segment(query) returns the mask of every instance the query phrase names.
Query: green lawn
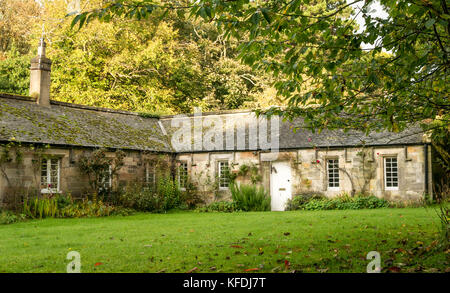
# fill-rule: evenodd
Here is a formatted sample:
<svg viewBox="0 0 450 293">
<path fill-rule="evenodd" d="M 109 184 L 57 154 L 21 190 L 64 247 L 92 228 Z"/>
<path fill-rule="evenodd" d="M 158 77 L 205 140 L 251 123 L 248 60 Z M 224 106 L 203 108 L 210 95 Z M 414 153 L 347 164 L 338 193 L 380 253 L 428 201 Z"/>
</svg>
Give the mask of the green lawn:
<svg viewBox="0 0 450 293">
<path fill-rule="evenodd" d="M 0 272 L 66 272 L 66 254 L 73 249 L 81 254 L 82 272 L 186 272 L 196 267 L 195 272 L 243 272 L 247 269 L 257 268 L 259 272 L 286 272 L 294 270 L 305 272 L 365 272 L 368 261 L 364 258 L 368 252 L 374 250 L 380 252 L 383 267 L 397 266 L 403 271 L 444 271 L 448 266 L 448 255 L 443 252 L 426 251 L 428 246 L 438 237 L 439 220 L 434 208 L 406 208 L 351 211 L 316 211 L 227 213 L 204 213 L 186 212 L 163 214 L 140 214 L 124 217 L 120 216 L 83 219 L 47 219 L 0 226 Z"/>
</svg>

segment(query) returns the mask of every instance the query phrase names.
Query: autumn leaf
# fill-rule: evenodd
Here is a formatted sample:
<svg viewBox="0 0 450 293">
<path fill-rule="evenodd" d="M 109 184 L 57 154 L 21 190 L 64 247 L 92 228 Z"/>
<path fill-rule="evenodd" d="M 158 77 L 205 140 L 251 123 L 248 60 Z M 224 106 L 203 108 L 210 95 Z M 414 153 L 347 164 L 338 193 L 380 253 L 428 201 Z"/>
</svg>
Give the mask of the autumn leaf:
<svg viewBox="0 0 450 293">
<path fill-rule="evenodd" d="M 93 265 L 96 267 L 104 264 L 102 262 L 98 262 Z"/>
<path fill-rule="evenodd" d="M 248 268 L 250 269 L 245 269 L 246 272 L 253 271 L 257 271 L 260 269 L 258 268 Z"/>
<path fill-rule="evenodd" d="M 229 247 L 236 248 L 244 248 L 242 246 L 238 245 L 232 245 Z"/>
<path fill-rule="evenodd" d="M 190 270 L 185 273 L 191 273 L 199 269 L 196 267 L 195 267 Z"/>
<path fill-rule="evenodd" d="M 287 271 L 290 267 L 290 262 L 287 260 L 284 261 L 285 268 Z"/>
<path fill-rule="evenodd" d="M 393 266 L 389 268 L 388 269 L 389 272 L 398 273 L 402 270 L 401 269 L 400 267 Z"/>
</svg>

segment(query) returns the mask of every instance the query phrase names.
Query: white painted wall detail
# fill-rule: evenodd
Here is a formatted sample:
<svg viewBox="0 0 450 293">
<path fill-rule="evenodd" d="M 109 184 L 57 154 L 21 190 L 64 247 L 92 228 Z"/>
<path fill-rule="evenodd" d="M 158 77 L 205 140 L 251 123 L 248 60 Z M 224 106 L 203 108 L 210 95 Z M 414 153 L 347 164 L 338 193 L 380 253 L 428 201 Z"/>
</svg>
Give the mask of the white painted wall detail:
<svg viewBox="0 0 450 293">
<path fill-rule="evenodd" d="M 291 198 L 292 194 L 292 187 L 291 168 L 289 162 L 273 162 L 272 164 L 270 180 L 271 192 L 271 211 L 284 211 L 286 206 L 287 201 Z"/>
</svg>

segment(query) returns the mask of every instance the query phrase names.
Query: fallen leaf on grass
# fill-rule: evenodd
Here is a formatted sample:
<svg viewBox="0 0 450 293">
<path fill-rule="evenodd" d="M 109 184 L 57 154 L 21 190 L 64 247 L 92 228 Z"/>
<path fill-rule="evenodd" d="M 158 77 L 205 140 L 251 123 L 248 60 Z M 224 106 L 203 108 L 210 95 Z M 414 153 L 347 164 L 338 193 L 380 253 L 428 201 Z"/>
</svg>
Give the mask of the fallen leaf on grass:
<svg viewBox="0 0 450 293">
<path fill-rule="evenodd" d="M 190 270 L 185 273 L 191 273 L 199 269 L 196 267 L 195 267 Z"/>
<path fill-rule="evenodd" d="M 98 262 L 94 264 L 95 268 L 97 266 L 103 265 L 103 263 L 99 262 Z"/>
<path fill-rule="evenodd" d="M 287 271 L 290 267 L 290 262 L 287 260 L 285 260 L 284 263 L 285 268 Z"/>
<path fill-rule="evenodd" d="M 389 272 L 398 273 L 401 271 L 401 268 L 394 266 L 393 266 L 389 268 L 388 269 Z"/>
<path fill-rule="evenodd" d="M 258 268 L 248 268 L 250 269 L 245 269 L 246 272 L 253 271 L 257 271 L 260 269 Z"/>
<path fill-rule="evenodd" d="M 244 248 L 242 246 L 238 245 L 232 245 L 229 247 L 236 248 Z"/>
</svg>

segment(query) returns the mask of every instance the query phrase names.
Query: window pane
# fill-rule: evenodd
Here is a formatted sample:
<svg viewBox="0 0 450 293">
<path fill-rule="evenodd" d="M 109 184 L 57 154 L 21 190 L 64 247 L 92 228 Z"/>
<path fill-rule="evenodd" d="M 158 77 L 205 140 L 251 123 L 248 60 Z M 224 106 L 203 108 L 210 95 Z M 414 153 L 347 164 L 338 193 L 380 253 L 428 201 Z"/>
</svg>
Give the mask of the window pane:
<svg viewBox="0 0 450 293">
<path fill-rule="evenodd" d="M 386 187 L 398 187 L 398 173 L 397 162 L 397 158 L 390 157 L 386 157 L 388 158 L 385 158 L 385 177 Z"/>
<path fill-rule="evenodd" d="M 225 188 L 229 187 L 229 166 L 228 162 L 224 161 L 220 162 L 219 163 L 219 187 Z"/>
<path fill-rule="evenodd" d="M 41 188 L 47 188 L 48 184 L 47 178 L 48 173 L 47 172 L 47 159 L 42 159 L 41 162 Z"/>
<path fill-rule="evenodd" d="M 155 166 L 152 164 L 148 164 L 146 170 L 146 175 L 145 180 L 146 184 L 150 187 L 154 187 L 155 185 Z"/>
<path fill-rule="evenodd" d="M 187 162 L 181 162 L 178 169 L 178 176 L 179 184 L 180 188 L 186 188 L 187 181 L 188 177 L 188 167 Z"/>
<path fill-rule="evenodd" d="M 327 160 L 328 180 L 328 187 L 339 187 L 339 160 L 335 159 L 329 159 L 331 160 Z"/>
</svg>

